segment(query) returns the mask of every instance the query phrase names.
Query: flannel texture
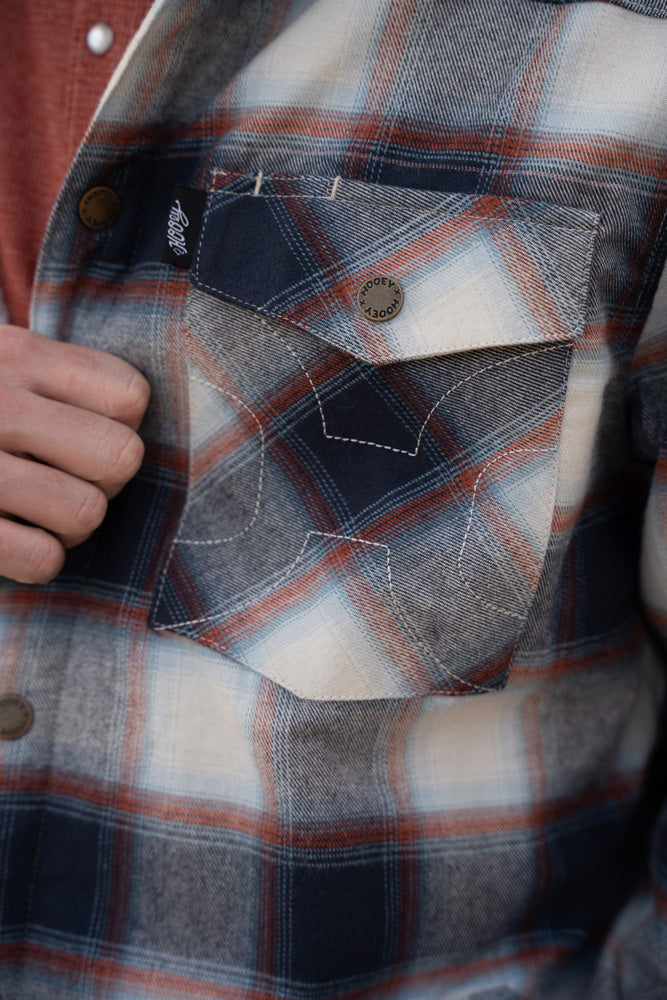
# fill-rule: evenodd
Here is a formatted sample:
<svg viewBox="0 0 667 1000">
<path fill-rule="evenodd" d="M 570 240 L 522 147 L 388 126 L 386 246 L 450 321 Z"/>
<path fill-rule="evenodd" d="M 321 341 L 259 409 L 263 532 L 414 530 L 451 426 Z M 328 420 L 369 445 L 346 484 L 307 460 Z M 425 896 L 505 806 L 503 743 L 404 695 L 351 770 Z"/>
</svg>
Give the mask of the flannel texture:
<svg viewBox="0 0 667 1000">
<path fill-rule="evenodd" d="M 530 0 L 157 0 L 116 72 L 58 198 L 42 250 L 32 301 L 31 326 L 45 335 L 121 354 L 147 374 L 152 387 L 143 469 L 112 503 L 105 523 L 48 587 L 0 586 L 0 686 L 30 699 L 36 718 L 25 738 L 0 744 L 0 997 L 4 1000 L 386 1000 L 662 1000 L 667 992 L 667 837 L 661 716 L 667 648 L 667 279 L 667 10 L 663 0 L 565 3 Z M 177 184 L 205 193 L 203 217 L 189 271 L 160 261 Z M 81 194 L 100 183 L 120 194 L 122 215 L 110 229 L 93 233 L 77 219 Z M 382 324 L 357 306 L 358 290 L 376 279 L 401 285 L 403 307 Z"/>
</svg>

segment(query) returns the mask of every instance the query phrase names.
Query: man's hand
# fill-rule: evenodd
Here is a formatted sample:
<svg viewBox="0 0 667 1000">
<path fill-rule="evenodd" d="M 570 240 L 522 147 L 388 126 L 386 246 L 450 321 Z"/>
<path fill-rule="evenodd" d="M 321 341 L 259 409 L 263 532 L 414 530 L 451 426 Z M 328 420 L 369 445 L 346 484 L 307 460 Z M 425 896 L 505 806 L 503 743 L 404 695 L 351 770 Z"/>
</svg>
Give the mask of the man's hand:
<svg viewBox="0 0 667 1000">
<path fill-rule="evenodd" d="M 0 325 L 0 575 L 25 583 L 45 583 L 58 574 L 64 562 L 65 549 L 83 542 L 103 521 L 108 501 L 137 473 L 143 457 L 143 443 L 136 432 L 148 405 L 149 387 L 145 378 L 131 365 L 114 356 L 90 348 L 53 341 L 21 328 Z"/>
</svg>

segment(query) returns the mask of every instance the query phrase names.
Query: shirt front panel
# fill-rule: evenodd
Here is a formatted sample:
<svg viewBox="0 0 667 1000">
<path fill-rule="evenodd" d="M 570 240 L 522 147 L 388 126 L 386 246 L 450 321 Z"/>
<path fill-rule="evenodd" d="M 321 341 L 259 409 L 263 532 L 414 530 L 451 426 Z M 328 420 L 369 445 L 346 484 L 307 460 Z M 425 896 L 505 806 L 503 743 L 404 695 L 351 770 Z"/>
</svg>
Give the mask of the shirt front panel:
<svg viewBox="0 0 667 1000">
<path fill-rule="evenodd" d="M 114 504 L 98 537 L 72 554 L 64 574 L 48 589 L 4 587 L 4 683 L 31 698 L 37 713 L 31 736 L 4 751 L 5 845 L 17 888 L 5 901 L 4 969 L 9 997 L 50 995 L 304 997 L 548 996 L 551 988 L 589 995 L 596 930 L 615 915 L 633 877 L 627 841 L 655 730 L 660 682 L 636 603 L 637 547 L 650 469 L 635 463 L 627 440 L 622 386 L 662 268 L 663 23 L 604 4 L 514 4 L 500 25 L 485 2 L 449 5 L 282 4 L 163 6 L 90 134 L 64 191 L 42 257 L 33 323 L 43 333 L 114 350 L 146 371 L 153 387 L 144 470 Z M 262 439 L 271 450 L 273 489 L 306 481 L 277 460 L 291 450 L 310 474 L 322 467 L 324 449 L 363 447 L 359 442 L 322 442 L 322 410 L 332 436 L 349 438 L 355 390 L 379 413 L 390 389 L 415 385 L 415 407 L 433 379 L 430 353 L 413 372 L 393 348 L 395 379 L 340 347 L 330 330 L 358 335 L 329 263 L 341 249 L 354 276 L 371 242 L 355 243 L 358 220 L 393 219 L 377 238 L 422 266 L 405 273 L 425 277 L 441 249 L 410 229 L 424 212 L 398 213 L 436 195 L 456 206 L 433 222 L 452 241 L 445 260 L 451 304 L 477 302 L 475 331 L 490 330 L 547 302 L 544 286 L 560 301 L 554 316 L 575 316 L 563 341 L 495 344 L 438 353 L 450 393 L 452 428 L 485 428 L 472 461 L 452 443 L 468 504 L 460 526 L 474 525 L 475 567 L 504 564 L 493 538 L 520 563 L 523 543 L 511 551 L 501 503 L 521 512 L 522 539 L 547 519 L 547 546 L 502 689 L 454 698 L 438 693 L 352 691 L 356 676 L 329 701 L 270 675 L 264 661 L 270 638 L 284 651 L 311 649 L 301 680 L 325 675 L 342 621 L 383 594 L 361 584 L 387 579 L 386 558 L 351 559 L 344 533 L 316 524 L 322 547 L 294 562 L 301 580 L 330 583 L 318 596 L 319 634 L 284 628 L 290 578 L 279 568 L 275 618 L 265 640 L 229 654 L 230 623 L 216 630 L 221 578 L 207 565 L 169 559 L 175 543 L 236 544 L 257 524 Z M 204 229 L 192 275 L 158 261 L 176 182 L 206 191 L 209 219 L 241 224 L 228 261 L 212 266 L 221 230 Z M 491 474 L 496 455 L 542 446 L 520 438 L 542 426 L 559 433 L 552 503 L 546 512 L 520 472 L 504 480 L 516 499 L 511 506 Z M 80 191 L 100 181 L 119 190 L 125 211 L 115 228 L 92 235 L 75 218 Z M 289 265 L 279 309 L 235 266 L 254 235 L 256 261 Z M 584 220 L 596 220 L 592 267 L 568 276 L 559 247 Z M 556 390 L 551 363 L 535 374 L 527 353 L 565 343 L 570 362 Z M 217 531 L 213 488 L 245 501 L 236 523 Z M 161 598 L 174 625 L 181 604 L 207 602 L 180 630 L 160 628 Z M 508 310 L 487 324 L 479 304 L 488 285 Z M 489 251 L 509 239 L 510 223 L 525 236 L 521 258 Z M 359 352 L 387 351 L 389 334 L 347 341 Z M 527 365 L 521 385 L 504 378 L 515 352 Z M 375 426 L 365 441 L 411 451 Z M 511 407 L 535 393 L 529 429 Z M 468 576 L 486 616 L 498 601 Z M 242 565 L 249 573 L 267 554 L 258 542 Z M 478 224 L 491 204 L 502 217 L 501 227 Z M 652 373 L 664 347 L 654 341 L 644 360 Z M 424 294 L 424 320 L 410 342 L 434 329 Z M 645 912 L 639 899 L 629 925 L 636 931 Z M 406 638 L 394 619 L 383 638 Z M 329 511 L 343 509 L 331 487 Z M 498 445 L 494 427 L 514 437 Z M 334 325 L 322 302 L 339 309 Z"/>
</svg>

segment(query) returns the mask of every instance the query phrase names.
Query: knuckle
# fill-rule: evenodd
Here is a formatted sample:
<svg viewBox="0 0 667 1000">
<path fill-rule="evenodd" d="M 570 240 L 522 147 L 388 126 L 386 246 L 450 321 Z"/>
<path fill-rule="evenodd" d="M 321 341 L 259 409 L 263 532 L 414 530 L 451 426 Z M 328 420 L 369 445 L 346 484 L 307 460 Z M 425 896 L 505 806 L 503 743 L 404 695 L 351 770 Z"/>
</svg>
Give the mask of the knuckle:
<svg viewBox="0 0 667 1000">
<path fill-rule="evenodd" d="M 84 483 L 78 501 L 74 508 L 72 520 L 72 534 L 80 534 L 86 536 L 94 531 L 102 522 L 105 516 L 107 507 L 107 501 L 103 491 L 93 484 Z"/>
<path fill-rule="evenodd" d="M 9 325 L 3 325 L 0 329 L 0 370 L 7 376 L 14 374 L 21 366 L 27 355 L 37 346 L 33 342 L 36 338 L 31 332 L 20 327 Z"/>
<path fill-rule="evenodd" d="M 116 481 L 125 483 L 135 475 L 142 463 L 144 452 L 144 445 L 140 437 L 135 433 L 126 428 L 122 428 L 122 433 L 119 433 L 120 428 L 115 428 L 115 440 L 111 450 L 110 469 L 110 476 Z"/>
<path fill-rule="evenodd" d="M 65 557 L 64 548 L 56 538 L 44 532 L 38 532 L 27 551 L 25 560 L 26 578 L 25 582 L 39 584 L 47 583 L 56 577 L 62 568 Z"/>
<path fill-rule="evenodd" d="M 17 401 L 17 392 L 13 385 L 8 381 L 6 369 L 2 369 L 5 371 L 5 377 L 0 380 L 0 425 L 4 436 L 16 421 Z M 3 361 L 0 355 L 0 367 L 3 367 Z"/>
<path fill-rule="evenodd" d="M 150 387 L 148 381 L 138 370 L 134 369 L 131 374 L 125 386 L 119 409 L 119 419 L 124 423 L 132 424 L 137 423 L 142 419 L 147 408 L 150 396 Z"/>
</svg>

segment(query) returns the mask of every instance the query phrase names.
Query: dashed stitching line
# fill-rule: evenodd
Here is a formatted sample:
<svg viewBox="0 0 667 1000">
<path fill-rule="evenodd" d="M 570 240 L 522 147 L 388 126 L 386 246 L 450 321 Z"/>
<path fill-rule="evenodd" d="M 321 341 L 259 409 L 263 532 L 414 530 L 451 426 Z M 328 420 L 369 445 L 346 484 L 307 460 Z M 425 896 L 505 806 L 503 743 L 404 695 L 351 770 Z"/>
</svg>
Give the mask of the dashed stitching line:
<svg viewBox="0 0 667 1000">
<path fill-rule="evenodd" d="M 387 549 L 389 559 L 389 546 L 383 543 L 372 542 L 351 536 L 346 536 L 310 530 L 306 534 L 300 550 L 295 559 L 278 579 L 273 583 L 264 587 L 260 593 L 253 596 L 252 600 L 239 606 L 238 611 L 244 611 L 258 600 L 269 594 L 277 591 L 283 583 L 292 573 L 301 560 L 306 550 L 310 537 L 326 537 L 355 542 L 369 546 Z M 190 619 L 174 623 L 168 626 L 160 626 L 166 629 L 189 625 L 199 624 L 217 619 L 220 614 L 209 614 L 196 619 Z M 393 597 L 393 591 L 391 587 L 391 576 L 389 572 L 390 589 Z"/>
<path fill-rule="evenodd" d="M 245 306 L 269 318 L 278 320 L 299 328 L 312 335 L 313 331 L 313 325 L 308 325 L 292 318 L 285 319 L 281 313 L 271 311 L 256 303 L 239 298 L 228 292 L 223 293 L 227 299 L 240 305 Z M 520 342 L 510 343 L 497 343 L 455 342 L 450 344 L 450 352 L 471 349 L 481 349 L 497 347 L 520 346 Z M 198 286 L 219 295 L 220 290 L 214 286 L 208 284 L 199 277 L 199 256 L 203 240 L 200 240 L 195 267 Z M 372 363 L 387 363 L 386 359 L 371 358 Z M 353 354 L 353 346 L 341 348 Z M 565 340 L 560 340 L 553 348 L 562 346 Z M 333 315 L 327 306 L 329 317 L 333 320 Z M 204 230 L 207 223 L 207 218 L 205 215 L 204 224 Z M 397 360 L 410 360 L 405 358 L 398 358 Z M 580 331 L 578 327 L 574 335 Z M 355 349 L 359 350 L 358 344 Z"/>
<path fill-rule="evenodd" d="M 263 308 L 268 315 L 281 316 L 275 307 L 274 302 L 300 301 L 309 296 L 316 296 L 324 305 L 328 314 L 333 318 L 333 312 L 327 300 L 331 282 L 358 282 L 362 274 L 369 272 L 368 256 L 370 251 L 373 261 L 383 260 L 394 252 L 397 240 L 399 245 L 404 246 L 418 242 L 438 224 L 439 215 L 437 205 L 425 211 L 404 213 L 404 218 L 391 229 L 376 237 L 369 243 L 360 245 L 342 257 L 340 261 L 323 266 L 318 264 L 315 273 L 292 282 L 263 303 Z M 480 215 L 471 217 L 465 239 L 455 247 L 450 247 L 448 253 L 452 260 L 458 260 L 464 253 L 465 241 L 478 236 L 484 227 L 484 220 Z M 425 255 L 412 261 L 412 270 L 420 271 L 434 259 L 432 251 L 427 251 Z M 287 244 L 292 249 L 295 238 L 285 230 L 281 230 Z M 374 206 L 373 202 L 354 202 L 353 204 L 367 204 Z M 395 273 L 401 278 L 402 271 L 400 267 Z M 450 222 L 457 216 L 451 216 Z M 268 201 L 274 196 L 267 196 Z M 278 201 L 283 205 L 283 198 Z M 303 269 L 308 275 L 308 268 Z M 492 227 L 487 226 L 489 233 Z M 311 200 L 327 200 L 320 198 Z M 354 308 L 354 316 L 358 315 Z"/>
<path fill-rule="evenodd" d="M 556 173 L 539 170 L 532 167 L 528 168 L 519 163 L 518 169 L 499 168 L 498 175 L 502 177 L 508 176 L 515 177 L 537 176 L 554 180 L 562 180 L 574 183 L 581 183 L 597 188 L 626 190 L 634 193 L 655 196 L 655 191 L 635 185 L 622 184 L 611 181 L 605 182 L 586 177 L 577 176 L 572 173 Z M 434 169 L 445 171 L 451 168 L 453 162 L 459 171 L 477 174 L 479 169 L 465 164 L 465 154 L 452 158 L 445 163 L 440 153 L 429 154 L 422 152 L 420 159 L 425 162 L 430 161 L 430 166 Z M 423 163 L 395 158 L 383 158 L 383 164 L 416 169 Z M 239 171 L 235 172 L 213 167 L 212 175 L 224 175 L 241 177 L 248 176 L 247 172 Z M 262 152 L 284 154 L 284 148 L 266 145 Z M 229 151 L 236 149 L 247 154 L 247 148 L 240 144 L 231 143 L 225 148 Z M 365 159 L 364 155 L 352 152 L 345 155 L 358 159 Z M 315 175 L 305 175 L 296 179 L 323 179 Z M 508 201 L 520 201 L 516 198 L 507 197 Z M 272 176 L 282 177 L 289 175 L 272 174 Z M 307 155 L 310 150 L 300 150 Z M 211 189 L 212 194 L 219 189 Z M 548 204 L 543 201 L 537 204 Z M 573 166 L 578 161 L 573 160 Z M 657 196 L 664 199 L 662 195 Z"/>
<path fill-rule="evenodd" d="M 306 273 L 311 269 L 313 255 L 307 243 L 303 238 L 301 233 L 297 230 L 295 234 L 289 230 L 283 217 L 285 213 L 281 198 L 275 211 L 272 211 L 273 218 L 287 245 Z M 321 300 L 325 314 L 331 323 L 336 324 L 336 315 L 331 303 L 323 298 Z M 281 314 L 265 307 L 261 311 L 272 318 L 277 317 Z M 322 271 L 337 270 L 340 275 L 344 273 L 341 266 L 332 265 Z M 309 332 L 309 326 L 299 321 L 298 326 Z M 304 282 L 297 282 L 289 291 L 299 287 Z M 357 349 L 364 346 L 363 342 L 358 338 Z M 253 307 L 252 302 L 243 304 Z M 280 295 L 285 295 L 285 289 Z M 306 281 L 306 287 L 310 284 Z M 216 291 L 208 286 L 210 290 Z M 320 292 L 316 293 L 321 296 Z"/>
<path fill-rule="evenodd" d="M 471 194 L 461 195 L 416 188 L 404 189 L 423 195 L 440 195 L 444 204 L 434 203 L 420 208 L 393 202 L 384 202 L 376 197 L 360 194 L 356 196 L 347 193 L 343 200 L 352 204 L 367 204 L 374 207 L 397 208 L 405 213 L 414 214 L 448 208 L 446 201 L 454 198 L 466 200 L 468 213 L 480 219 L 487 219 L 492 225 L 496 218 L 475 210 L 474 201 L 486 198 L 484 194 Z M 533 228 L 555 229 L 565 232 L 590 232 L 596 229 L 596 222 L 591 220 L 589 224 L 559 224 L 547 221 L 533 221 L 528 214 L 536 209 L 536 204 L 542 206 L 545 212 L 556 207 L 547 203 L 537 203 L 506 196 L 499 199 L 515 206 L 521 217 L 511 220 Z M 228 171 L 215 167 L 212 172 L 212 177 L 222 175 L 239 178 L 261 176 L 263 181 L 267 176 L 280 180 L 315 181 L 325 185 L 331 178 L 317 175 L 297 175 L 274 173 L 266 175 L 259 169 L 258 174 Z M 262 199 L 332 200 L 335 196 L 324 192 L 319 194 L 261 194 Z M 213 195 L 226 193 L 226 188 L 214 188 L 209 186 L 208 193 Z M 461 210 L 452 204 L 450 208 L 450 216 L 453 220 L 459 215 Z M 256 193 L 251 191 L 233 191 L 236 197 L 252 196 Z M 336 195 L 343 176 L 338 175 L 333 179 Z M 389 186 L 377 184 L 378 193 L 393 190 Z M 358 184 L 363 182 L 353 181 Z"/>
<path fill-rule="evenodd" d="M 510 219 L 515 226 L 522 226 L 531 229 L 546 229 L 550 231 L 592 233 L 594 237 L 598 225 L 584 226 L 560 226 L 552 222 L 534 222 L 528 214 L 529 205 L 517 201 L 518 218 Z M 466 198 L 466 213 L 475 223 L 469 236 L 485 226 L 490 231 L 499 227 L 499 222 L 496 218 L 477 211 L 472 200 L 479 196 L 470 195 Z M 323 194 L 309 195 L 305 194 L 291 195 L 285 194 L 261 196 L 266 200 L 276 200 L 283 201 L 292 199 L 324 201 L 332 199 L 341 179 L 339 174 L 334 180 L 332 191 L 327 197 Z M 420 209 L 404 206 L 398 207 L 413 220 L 421 216 L 423 222 L 442 211 L 442 205 L 433 204 Z M 230 299 L 257 310 L 273 318 L 280 318 L 282 314 L 255 303 L 244 300 L 225 292 Z M 341 270 L 339 265 L 333 264 L 317 270 L 319 277 L 324 280 Z M 305 265 L 303 257 L 299 257 L 290 237 L 280 221 L 276 220 L 284 238 L 301 263 Z M 370 198 L 346 198 L 351 204 L 367 204 L 376 208 L 379 200 Z M 287 175 L 273 174 L 272 177 L 310 181 L 314 179 L 323 183 L 325 179 L 306 175 L 295 175 L 293 179 Z M 198 252 L 195 270 L 197 278 L 203 288 L 219 293 L 219 289 L 204 282 L 199 276 L 199 264 L 200 258 Z M 301 286 L 308 287 L 313 285 L 312 279 L 305 279 L 291 287 L 294 292 Z M 258 194 L 264 174 L 259 170 L 253 195 Z M 447 216 L 452 222 L 462 212 L 453 206 Z M 205 216 L 201 243 L 209 218 L 215 209 L 212 205 Z M 556 272 L 551 275 L 564 293 L 568 290 L 562 287 Z M 237 197 L 248 197 L 248 192 L 238 192 Z M 460 344 L 462 349 L 479 345 L 469 344 Z M 307 325 L 294 321 L 301 328 L 309 330 Z M 328 304 L 325 311 L 334 319 Z M 228 174 L 229 172 L 217 169 L 214 173 Z M 253 174 L 236 174 L 242 177 L 251 177 Z M 588 253 L 589 259 L 592 248 L 592 241 Z M 586 274 L 586 266 L 581 273 Z M 579 287 L 580 297 L 583 289 Z M 577 328 L 578 333 L 581 323 Z"/>
<path fill-rule="evenodd" d="M 215 209 L 210 205 L 204 216 L 201 235 L 198 244 L 194 270 L 197 281 L 201 287 L 207 289 L 215 294 L 219 294 L 219 289 L 204 282 L 199 275 L 201 249 L 210 217 Z M 310 261 L 304 254 L 302 248 L 296 245 L 288 233 L 283 220 L 274 212 L 274 219 L 285 241 L 296 258 L 306 271 L 310 268 Z M 278 318 L 280 314 L 254 303 L 229 294 L 228 299 L 250 308 L 257 312 L 272 318 Z M 328 303 L 324 302 L 325 312 L 331 321 L 335 323 L 335 316 Z M 300 321 L 293 324 L 310 333 L 309 327 Z M 264 199 L 271 196 L 261 195 Z M 285 199 L 279 198 L 281 202 Z M 331 270 L 331 265 L 327 270 Z"/>
<path fill-rule="evenodd" d="M 499 612 L 504 615 L 524 621 L 528 618 L 526 614 L 522 615 L 505 609 L 485 600 L 482 596 L 475 591 L 463 575 L 462 568 L 462 559 L 472 522 L 475 506 L 475 501 L 479 483 L 491 465 L 511 454 L 522 453 L 542 453 L 556 451 L 557 447 L 553 446 L 549 448 L 522 448 L 510 449 L 496 456 L 485 465 L 478 475 L 474 484 L 471 508 L 467 526 L 457 561 L 459 577 L 464 585 L 472 595 L 477 600 L 489 609 Z"/>
<path fill-rule="evenodd" d="M 430 660 L 434 660 L 433 654 L 414 631 L 413 626 L 404 616 L 395 595 L 391 570 L 391 553 L 389 544 L 373 542 L 356 537 L 324 532 L 308 531 L 300 551 L 293 562 L 276 582 L 265 588 L 260 595 L 255 595 L 251 601 L 240 607 L 238 611 L 246 610 L 250 605 L 270 593 L 276 592 L 287 578 L 292 574 L 303 557 L 311 537 L 320 537 L 346 541 L 371 547 L 385 549 L 388 587 L 391 598 L 397 613 L 406 630 Z M 221 616 L 214 614 L 194 619 L 190 619 L 165 625 L 155 625 L 156 631 L 176 630 L 184 626 L 201 624 L 215 620 Z M 454 681 L 476 690 L 490 692 L 495 689 L 469 682 L 453 672 L 443 663 L 435 660 L 437 667 L 445 671 Z M 278 674 L 274 674 L 275 680 L 285 680 Z M 209 642 L 210 647 L 217 648 L 214 644 Z"/>
<path fill-rule="evenodd" d="M 237 396 L 227 390 L 219 389 L 208 381 L 190 376 L 191 380 L 211 388 L 217 392 L 223 393 L 234 399 L 248 411 L 257 424 L 260 433 L 262 450 L 261 455 L 257 497 L 253 516 L 244 529 L 234 535 L 216 540 L 197 540 L 181 539 L 177 534 L 172 541 L 162 575 L 157 597 L 156 608 L 161 604 L 170 566 L 172 561 L 176 544 L 184 544 L 205 546 L 218 544 L 230 541 L 243 536 L 252 526 L 257 519 L 263 486 L 265 443 L 264 433 L 260 422 L 257 417 L 247 404 Z M 160 631 L 171 626 L 154 626 Z M 187 511 L 189 505 L 187 501 L 182 517 Z"/>
<path fill-rule="evenodd" d="M 283 313 L 270 309 L 255 302 L 242 299 L 225 290 L 224 297 L 229 300 L 270 318 L 289 322 L 293 325 L 312 334 L 312 325 L 293 319 L 286 320 Z M 201 250 L 209 220 L 215 209 L 211 203 L 204 214 L 201 236 L 198 243 L 194 269 L 194 275 L 199 286 L 219 296 L 222 292 L 218 287 L 209 284 L 200 277 L 200 268 Z M 514 223 L 532 228 L 543 228 L 565 232 L 588 232 L 592 229 L 594 234 L 596 227 L 569 226 L 563 227 L 548 223 L 534 223 L 523 215 Z M 341 179 L 340 174 L 334 179 L 332 191 L 329 196 L 322 195 L 260 195 L 266 199 L 276 199 L 283 201 L 287 199 L 318 200 L 330 200 Z M 297 258 L 304 265 L 304 261 L 288 236 L 281 219 L 275 218 L 281 233 Z M 477 213 L 468 206 L 468 211 L 476 221 L 476 225 L 481 226 L 485 224 L 491 229 L 494 225 L 495 221 Z M 493 344 L 463 343 L 455 342 L 449 346 L 458 350 L 498 346 Z M 324 182 L 325 178 L 316 177 L 312 175 L 289 175 L 273 174 L 272 177 L 300 180 L 316 180 Z M 252 174 L 237 173 L 214 167 L 213 176 L 221 175 L 251 178 Z M 320 277 L 324 279 L 340 269 L 336 264 L 320 270 Z M 432 205 L 422 213 L 409 209 L 410 215 L 431 214 L 437 211 L 438 205 Z M 253 194 L 258 194 L 264 174 L 259 170 Z M 336 320 L 329 304 L 324 300 L 325 312 L 332 321 Z M 357 351 L 366 349 L 366 345 L 361 341 L 355 345 Z M 386 359 L 368 356 L 373 363 L 381 363 Z M 377 204 L 373 200 L 364 199 L 354 203 L 362 203 Z M 344 349 L 354 354 L 353 345 L 345 345 Z M 576 335 L 581 331 L 581 322 L 572 335 Z M 247 196 L 247 192 L 238 192 L 238 197 Z M 592 250 L 592 240 L 589 252 L 589 261 Z M 452 219 L 459 213 L 453 212 Z M 581 270 L 585 277 L 586 268 Z M 523 204 L 519 202 L 519 207 L 523 209 Z M 580 297 L 583 289 L 579 287 Z M 468 196 L 469 202 L 474 196 Z M 212 190 L 208 193 L 217 193 Z M 322 292 L 317 292 L 318 297 Z"/>
<path fill-rule="evenodd" d="M 562 428 L 565 403 L 568 385 L 568 375 L 575 343 L 571 339 L 568 343 L 568 353 L 563 366 L 563 373 L 560 396 L 558 432 L 559 436 Z M 556 496 L 556 487 L 558 475 L 558 463 L 556 460 L 553 464 L 549 494 L 552 498 L 551 519 L 549 526 L 549 532 L 553 521 L 553 514 Z M 523 633 L 524 624 L 518 631 L 508 660 L 508 670 L 513 661 Z M 553 449 L 558 454 L 558 443 Z M 529 604 L 527 611 L 531 610 Z M 544 563 L 543 559 L 542 568 Z"/>
<path fill-rule="evenodd" d="M 394 205 L 366 196 L 347 196 L 342 200 L 348 205 L 367 205 L 374 208 L 391 208 L 411 217 L 423 215 L 436 214 L 440 209 L 442 221 L 453 221 L 461 216 L 463 210 L 459 207 L 450 207 L 437 204 L 424 206 Z M 522 212 L 518 217 L 508 216 L 509 221 L 516 225 L 521 225 L 527 228 L 553 230 L 565 233 L 587 233 L 594 232 L 594 226 L 561 225 L 545 221 L 535 221 Z M 500 228 L 508 219 L 499 220 L 493 215 L 477 210 L 473 204 L 467 204 L 464 209 L 468 218 L 474 219 L 490 228 Z M 283 202 L 289 200 L 333 201 L 331 194 L 296 194 L 296 195 L 284 194 L 261 194 L 262 200 L 275 200 Z M 255 197 L 255 190 L 251 191 L 233 192 L 236 197 Z M 226 193 L 226 189 L 220 188 L 208 192 L 214 195 Z M 476 197 L 485 198 L 484 194 L 465 196 L 471 200 Z M 217 205 L 211 210 L 214 211 L 224 206 Z M 515 211 L 519 213 L 519 205 Z"/>
<path fill-rule="evenodd" d="M 387 572 L 389 592 L 396 611 L 405 629 L 427 658 L 456 681 L 474 690 L 490 692 L 495 689 L 482 685 L 477 685 L 456 674 L 440 661 L 419 637 L 401 609 L 394 590 L 391 569 L 391 553 L 389 545 L 331 533 L 308 531 L 298 556 L 279 579 L 253 598 L 253 602 L 270 593 L 275 593 L 296 568 L 303 556 L 311 536 L 335 538 L 386 549 L 387 555 Z M 545 347 L 488 365 L 474 372 L 448 389 L 431 409 L 421 427 L 414 453 L 370 442 L 336 436 L 328 434 L 320 397 L 308 370 L 294 350 L 277 331 L 272 330 L 266 320 L 262 319 L 261 324 L 283 344 L 297 362 L 304 373 L 315 396 L 320 414 L 324 438 L 367 445 L 405 454 L 409 457 L 417 457 L 424 430 L 431 417 L 443 400 L 463 384 L 491 369 L 509 364 L 521 359 L 558 349 L 562 344 Z M 163 574 L 157 601 L 157 607 L 161 603 L 168 570 L 176 544 L 211 545 L 220 544 L 241 537 L 251 528 L 257 518 L 263 483 L 265 440 L 259 420 L 247 404 L 233 393 L 217 388 L 207 380 L 191 377 L 193 381 L 230 396 L 249 412 L 259 427 L 262 441 L 262 453 L 257 498 L 253 517 L 242 531 L 228 537 L 215 540 L 187 540 L 176 537 L 172 543 Z M 463 584 L 475 598 L 490 609 L 522 621 L 527 617 L 505 610 L 486 601 L 473 591 L 462 573 L 462 559 L 473 518 L 477 490 L 482 477 L 490 466 L 507 455 L 516 452 L 536 452 L 557 450 L 556 449 L 514 449 L 501 453 L 484 466 L 475 482 L 467 527 L 457 561 L 458 573 Z M 220 615 L 209 615 L 196 619 L 189 619 L 167 625 L 155 625 L 156 631 L 175 630 L 188 625 L 196 625 L 215 620 Z M 238 610 L 244 610 L 251 605 L 247 603 Z"/>
<path fill-rule="evenodd" d="M 245 306 L 271 319 L 277 320 L 299 328 L 312 335 L 314 328 L 292 318 L 286 319 L 279 313 L 272 312 L 252 302 L 244 300 L 225 292 L 226 298 L 241 305 Z M 509 347 L 522 346 L 522 341 L 501 343 L 485 342 L 480 343 L 470 342 L 463 343 L 455 342 L 448 345 L 450 349 L 447 353 L 472 349 L 487 349 L 501 347 Z M 404 361 L 410 360 L 414 358 L 404 358 L 380 359 L 369 357 L 372 364 L 390 363 L 394 361 Z M 219 289 L 205 283 L 196 275 L 199 287 L 218 293 Z M 560 340 L 552 347 L 544 348 L 544 350 L 554 349 L 563 345 L 567 340 Z M 354 356 L 352 347 L 341 347 L 334 345 Z"/>
<path fill-rule="evenodd" d="M 417 457 L 424 432 L 429 421 L 437 409 L 448 396 L 462 385 L 489 370 L 517 361 L 516 357 L 505 359 L 477 370 L 448 389 L 432 407 L 422 425 L 417 440 L 414 452 L 392 447 L 387 445 L 329 434 L 326 427 L 326 422 L 320 396 L 308 370 L 294 350 L 278 332 L 271 329 L 264 318 L 260 322 L 275 336 L 279 339 L 296 360 L 307 378 L 316 399 L 321 419 L 323 436 L 327 439 L 370 446 L 412 457 Z M 459 575 L 464 585 L 474 597 L 488 608 L 519 620 L 525 620 L 526 616 L 504 609 L 485 600 L 474 591 L 462 574 L 462 560 L 474 513 L 476 496 L 480 481 L 490 466 L 510 454 L 521 452 L 547 452 L 557 450 L 553 447 L 541 449 L 511 449 L 500 454 L 486 464 L 478 475 L 474 485 L 470 513 L 464 537 L 457 561 Z M 562 343 L 521 354 L 521 359 L 562 348 Z M 407 625 L 406 621 L 399 609 L 392 590 L 392 598 L 402 620 Z"/>
<path fill-rule="evenodd" d="M 251 408 L 241 399 L 232 392 L 218 387 L 203 378 L 191 377 L 192 381 L 212 389 L 216 392 L 229 396 L 241 405 L 250 415 L 257 425 L 261 442 L 260 470 L 259 472 L 257 494 L 254 512 L 251 518 L 243 529 L 230 536 L 212 540 L 195 540 L 176 537 L 175 541 L 179 544 L 202 545 L 215 545 L 232 541 L 241 537 L 248 532 L 257 519 L 263 487 L 265 456 L 265 436 L 261 423 Z"/>
<path fill-rule="evenodd" d="M 321 420 L 323 435 L 326 439 L 369 446 L 412 457 L 417 457 L 424 432 L 429 421 L 438 408 L 449 395 L 465 383 L 491 369 L 509 364 L 518 360 L 516 357 L 508 358 L 484 367 L 472 373 L 448 389 L 431 408 L 420 429 L 414 451 L 399 448 L 374 442 L 331 434 L 327 430 L 326 421 L 320 396 L 309 372 L 295 351 L 277 331 L 273 331 L 265 319 L 261 319 L 261 323 L 277 338 L 281 341 L 297 362 L 304 373 L 316 398 Z M 555 345 L 520 354 L 521 359 L 552 351 L 562 347 L 562 342 Z"/>
</svg>

